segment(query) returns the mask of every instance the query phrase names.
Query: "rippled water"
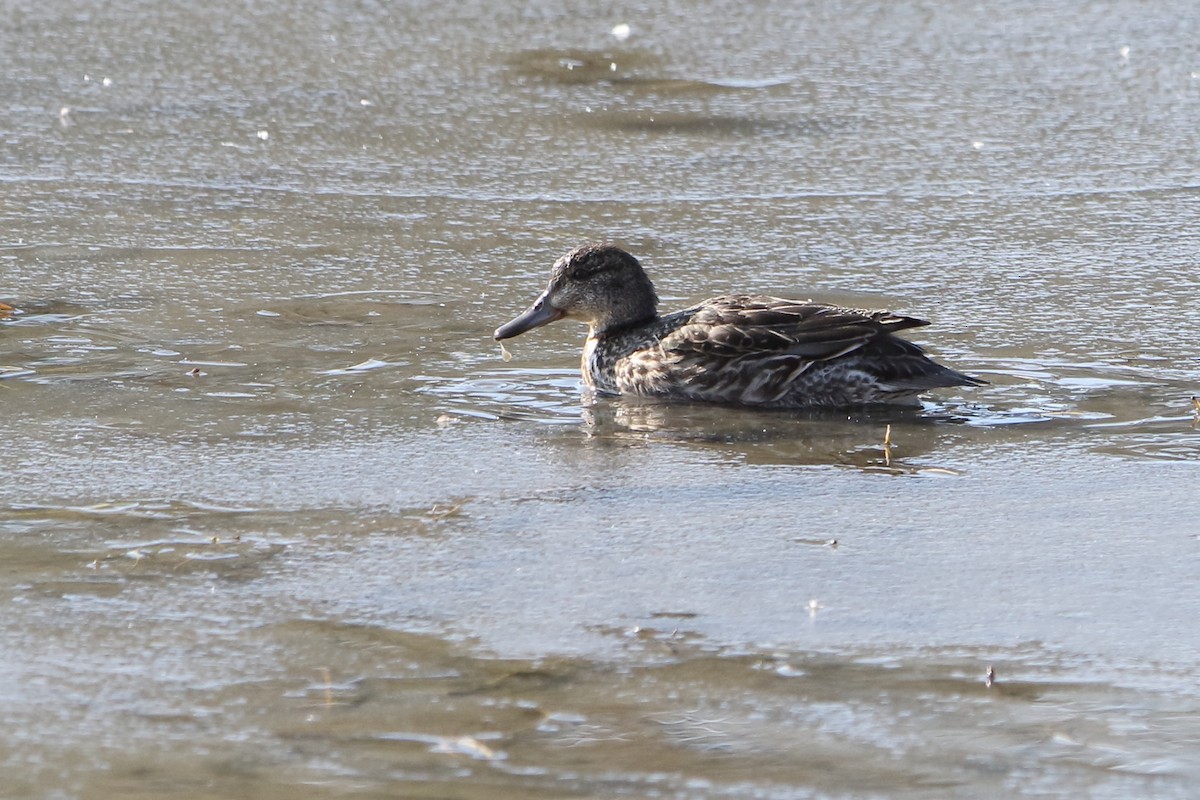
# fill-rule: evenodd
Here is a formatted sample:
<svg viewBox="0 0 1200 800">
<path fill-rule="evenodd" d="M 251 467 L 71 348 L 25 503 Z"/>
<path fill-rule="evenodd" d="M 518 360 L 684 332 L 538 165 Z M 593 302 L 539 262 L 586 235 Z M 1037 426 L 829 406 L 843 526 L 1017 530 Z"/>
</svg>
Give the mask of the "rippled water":
<svg viewBox="0 0 1200 800">
<path fill-rule="evenodd" d="M 748 12 L 700 2 L 653 5 L 210 3 L 190 7 L 121 0 L 101 6 L 12 2 L 0 27 L 0 221 L 0 430 L 6 444 L 0 488 L 0 697 L 5 713 L 0 769 L 11 797 L 1009 797 L 1191 797 L 1197 781 L 1200 525 L 1197 215 L 1200 192 L 1200 18 L 1171 3 L 770 3 Z M 583 332 L 564 322 L 515 339 L 507 362 L 489 335 L 542 290 L 551 261 L 571 246 L 597 237 L 622 242 L 642 259 L 670 308 L 736 290 L 891 308 L 933 321 L 913 336 L 944 362 L 991 383 L 929 397 L 919 410 L 802 414 L 584 397 L 576 371 Z"/>
</svg>

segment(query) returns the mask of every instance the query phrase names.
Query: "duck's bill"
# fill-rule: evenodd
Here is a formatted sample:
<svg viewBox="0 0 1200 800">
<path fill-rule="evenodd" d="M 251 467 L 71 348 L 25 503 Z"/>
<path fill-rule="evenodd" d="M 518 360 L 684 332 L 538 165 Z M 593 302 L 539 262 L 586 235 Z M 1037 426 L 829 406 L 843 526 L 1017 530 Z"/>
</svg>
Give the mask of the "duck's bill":
<svg viewBox="0 0 1200 800">
<path fill-rule="evenodd" d="M 525 312 L 499 328 L 494 333 L 494 339 L 499 341 L 514 337 L 532 329 L 542 326 L 559 319 L 564 315 L 563 311 L 552 306 L 543 295 Z"/>
</svg>

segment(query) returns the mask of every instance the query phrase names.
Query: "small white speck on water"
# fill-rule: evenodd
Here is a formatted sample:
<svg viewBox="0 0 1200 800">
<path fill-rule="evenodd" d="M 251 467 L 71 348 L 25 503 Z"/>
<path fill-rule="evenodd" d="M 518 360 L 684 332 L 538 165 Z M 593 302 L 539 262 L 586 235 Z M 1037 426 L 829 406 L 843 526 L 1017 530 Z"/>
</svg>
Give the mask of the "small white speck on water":
<svg viewBox="0 0 1200 800">
<path fill-rule="evenodd" d="M 613 27 L 610 32 L 613 37 L 622 42 L 626 41 L 630 36 L 632 32 L 630 26 L 624 22 Z"/>
<path fill-rule="evenodd" d="M 259 130 L 256 135 L 258 139 L 265 141 L 269 139 L 270 135 L 267 130 Z"/>
</svg>

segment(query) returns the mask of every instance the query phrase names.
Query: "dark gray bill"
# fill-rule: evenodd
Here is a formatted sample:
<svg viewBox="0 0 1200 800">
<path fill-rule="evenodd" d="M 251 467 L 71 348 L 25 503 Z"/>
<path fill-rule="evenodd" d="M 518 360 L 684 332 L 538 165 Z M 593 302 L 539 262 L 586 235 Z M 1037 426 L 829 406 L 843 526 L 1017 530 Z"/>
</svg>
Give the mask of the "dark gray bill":
<svg viewBox="0 0 1200 800">
<path fill-rule="evenodd" d="M 498 328 L 494 333 L 494 340 L 502 340 L 514 337 L 534 328 L 542 326 L 561 318 L 565 312 L 556 308 L 549 303 L 544 293 L 530 308 L 514 319 Z"/>
</svg>

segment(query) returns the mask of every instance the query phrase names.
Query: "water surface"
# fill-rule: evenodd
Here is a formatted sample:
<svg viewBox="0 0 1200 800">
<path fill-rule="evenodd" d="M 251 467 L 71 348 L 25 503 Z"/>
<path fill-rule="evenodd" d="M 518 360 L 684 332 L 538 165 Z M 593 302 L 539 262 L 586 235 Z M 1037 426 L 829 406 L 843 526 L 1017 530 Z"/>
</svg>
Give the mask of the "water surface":
<svg viewBox="0 0 1200 800">
<path fill-rule="evenodd" d="M 0 430 L 6 443 L 0 491 L 0 700 L 6 712 L 0 770 L 13 797 L 959 797 L 963 796 L 1188 797 L 1200 774 L 1196 572 L 1200 569 L 1198 275 L 1200 19 L 1168 3 L 1012 4 L 767 4 L 748 14 L 701 2 L 649 5 L 211 3 L 193 8 L 123 0 L 101 7 L 16 2 L 0 27 L 5 86 L 0 103 L 0 337 Z M 583 397 L 576 369 L 583 331 L 564 323 L 516 339 L 505 362 L 489 334 L 540 292 L 553 259 L 579 242 L 602 237 L 634 249 L 673 308 L 725 291 L 754 291 L 889 308 L 934 321 L 913 338 L 990 386 L 935 395 L 918 411 L 797 414 Z"/>
</svg>

